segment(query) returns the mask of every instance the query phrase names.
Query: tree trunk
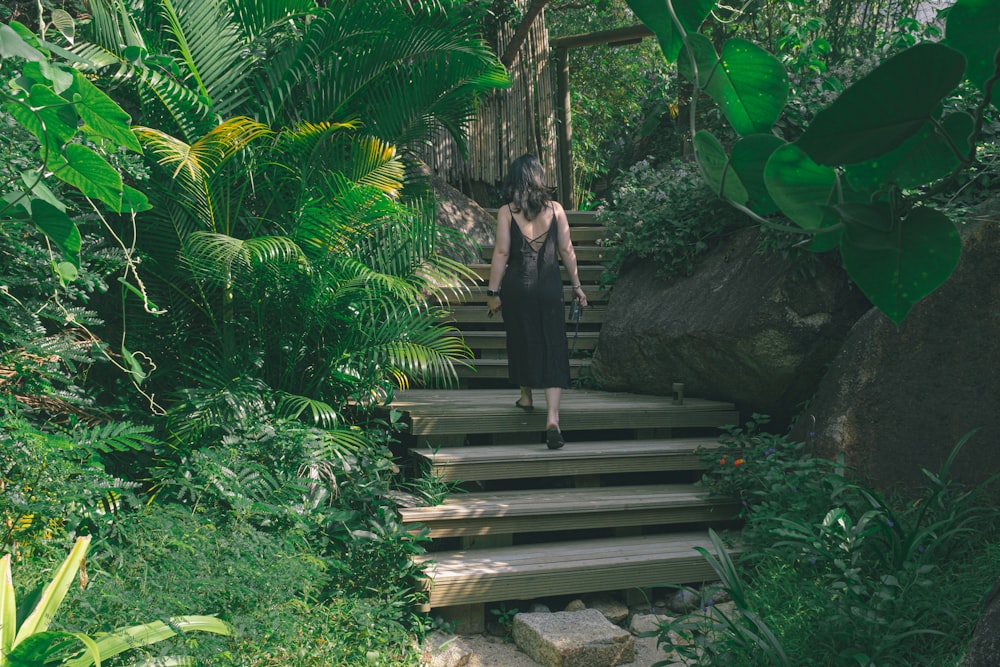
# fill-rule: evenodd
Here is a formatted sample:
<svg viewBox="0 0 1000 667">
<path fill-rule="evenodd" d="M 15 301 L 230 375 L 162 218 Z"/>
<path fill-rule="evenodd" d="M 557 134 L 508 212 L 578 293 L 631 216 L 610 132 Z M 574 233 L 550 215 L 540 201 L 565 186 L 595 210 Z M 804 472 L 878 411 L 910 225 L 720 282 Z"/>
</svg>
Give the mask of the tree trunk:
<svg viewBox="0 0 1000 667">
<path fill-rule="evenodd" d="M 526 10 L 511 39 L 500 58 L 501 62 L 506 68 L 510 68 L 514 60 L 519 49 L 526 39 L 535 20 L 549 0 L 533 0 Z"/>
</svg>

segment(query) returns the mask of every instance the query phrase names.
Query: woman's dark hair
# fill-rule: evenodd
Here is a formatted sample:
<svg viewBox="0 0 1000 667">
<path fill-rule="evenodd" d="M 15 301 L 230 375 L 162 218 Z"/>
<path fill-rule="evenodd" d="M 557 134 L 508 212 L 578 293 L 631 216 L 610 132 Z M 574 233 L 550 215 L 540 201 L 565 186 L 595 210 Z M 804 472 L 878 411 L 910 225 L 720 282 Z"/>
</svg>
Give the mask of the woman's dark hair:
<svg viewBox="0 0 1000 667">
<path fill-rule="evenodd" d="M 502 195 L 511 205 L 513 211 L 523 213 L 528 220 L 533 220 L 551 200 L 550 191 L 546 183 L 544 171 L 538 158 L 530 154 L 525 154 L 511 162 L 502 187 Z"/>
</svg>

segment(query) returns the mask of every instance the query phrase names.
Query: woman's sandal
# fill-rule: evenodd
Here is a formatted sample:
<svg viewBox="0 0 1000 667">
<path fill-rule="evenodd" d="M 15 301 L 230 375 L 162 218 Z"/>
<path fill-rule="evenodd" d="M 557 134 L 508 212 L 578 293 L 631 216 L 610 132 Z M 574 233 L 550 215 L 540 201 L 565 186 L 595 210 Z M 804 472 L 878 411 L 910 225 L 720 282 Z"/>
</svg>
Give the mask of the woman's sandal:
<svg viewBox="0 0 1000 667">
<path fill-rule="evenodd" d="M 519 398 L 515 403 L 515 407 L 519 408 L 527 412 L 531 412 L 535 410 L 533 405 L 522 405 Z"/>
<path fill-rule="evenodd" d="M 550 427 L 546 432 L 547 447 L 551 450 L 556 450 L 562 448 L 565 443 L 560 431 L 554 427 Z"/>
</svg>

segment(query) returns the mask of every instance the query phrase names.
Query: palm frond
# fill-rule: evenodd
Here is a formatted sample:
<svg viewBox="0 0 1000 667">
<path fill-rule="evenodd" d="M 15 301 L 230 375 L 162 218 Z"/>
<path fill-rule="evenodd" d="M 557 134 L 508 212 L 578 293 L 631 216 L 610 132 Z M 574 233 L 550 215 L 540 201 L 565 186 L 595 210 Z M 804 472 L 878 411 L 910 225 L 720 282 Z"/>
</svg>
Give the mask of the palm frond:
<svg viewBox="0 0 1000 667">
<path fill-rule="evenodd" d="M 299 395 L 278 391 L 276 395 L 276 412 L 281 417 L 291 419 L 302 419 L 308 416 L 313 424 L 321 428 L 330 429 L 337 427 L 343 420 L 337 410 L 324 401 Z"/>
<path fill-rule="evenodd" d="M 245 33 L 249 38 L 254 39 L 265 33 L 276 24 L 308 13 L 316 8 L 315 0 L 269 0 L 265 3 L 258 0 L 228 0 L 228 7 Z"/>
<path fill-rule="evenodd" d="M 125 47 L 134 46 L 146 48 L 145 41 L 135 21 L 133 13 L 123 0 L 91 0 L 89 6 L 93 36 L 97 44 L 116 54 L 120 54 Z"/>
<path fill-rule="evenodd" d="M 146 127 L 136 127 L 135 131 L 140 140 L 161 165 L 170 171 L 175 182 L 180 188 L 181 200 L 205 229 L 217 230 L 217 220 L 226 216 L 214 206 L 211 182 L 218 174 L 224 164 L 242 151 L 254 141 L 270 134 L 268 128 L 246 117 L 234 117 L 221 124 L 193 143 L 189 144 L 162 131 Z"/>
<path fill-rule="evenodd" d="M 271 134 L 268 127 L 247 117 L 233 117 L 219 125 L 193 143 L 188 144 L 159 130 L 141 126 L 135 128 L 137 135 L 142 139 L 161 165 L 172 168 L 174 177 L 183 179 L 191 183 L 203 183 L 225 162 L 259 138 Z"/>
<path fill-rule="evenodd" d="M 396 311 L 395 321 L 384 326 L 373 337 L 372 343 L 367 352 L 377 364 L 392 374 L 399 387 L 406 388 L 413 379 L 423 385 L 453 386 L 458 380 L 454 365 L 472 357 L 471 351 L 454 329 L 443 324 L 447 314 L 439 309 L 424 311 Z"/>
<path fill-rule="evenodd" d="M 244 274 L 253 273 L 257 268 L 277 264 L 305 266 L 305 257 L 298 245 L 286 237 L 274 236 L 255 237 L 248 239 L 239 239 L 223 234 L 207 232 L 192 232 L 185 240 L 185 249 L 184 258 L 196 278 L 223 284 Z"/>
<path fill-rule="evenodd" d="M 254 51 L 223 0 L 159 0 L 161 13 L 170 30 L 166 38 L 175 45 L 178 58 L 185 64 L 190 75 L 196 84 L 196 90 L 210 100 L 219 117 L 226 118 L 239 109 L 249 97 L 249 90 L 244 82 L 254 71 Z"/>
<path fill-rule="evenodd" d="M 390 122 L 392 114 L 425 117 L 428 109 L 404 110 L 397 101 L 379 110 L 373 92 L 384 85 L 400 91 L 433 86 L 440 88 L 439 94 L 427 93 L 430 99 L 459 95 L 454 104 L 462 110 L 450 114 L 456 118 L 466 118 L 475 99 L 468 94 L 472 88 L 507 85 L 506 76 L 493 53 L 477 33 L 475 26 L 457 14 L 449 15 L 442 6 L 427 2 L 424 11 L 413 11 L 399 1 L 364 0 L 360 2 L 339 3 L 333 8 L 318 12 L 313 21 L 309 23 L 297 47 L 268 62 L 260 93 L 266 105 L 269 119 L 312 120 L 340 119 L 360 116 L 367 120 L 380 113 L 388 117 L 380 122 L 387 129 L 415 125 L 411 120 Z M 472 68 L 458 81 L 440 81 L 425 76 L 420 63 L 456 61 L 456 65 L 443 71 L 453 74 Z M 398 137 L 389 132 L 381 132 L 377 135 L 390 142 L 399 145 Z M 459 121 L 449 118 L 442 121 L 450 128 L 459 128 Z M 386 92 L 380 99 L 393 98 Z"/>
</svg>

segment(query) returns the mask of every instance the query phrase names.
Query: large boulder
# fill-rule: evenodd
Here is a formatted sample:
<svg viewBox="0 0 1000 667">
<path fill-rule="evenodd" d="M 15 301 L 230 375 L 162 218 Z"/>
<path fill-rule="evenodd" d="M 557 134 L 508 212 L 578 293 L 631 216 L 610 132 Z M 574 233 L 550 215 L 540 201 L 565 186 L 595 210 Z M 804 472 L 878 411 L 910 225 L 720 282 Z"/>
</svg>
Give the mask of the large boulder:
<svg viewBox="0 0 1000 667">
<path fill-rule="evenodd" d="M 479 255 L 480 246 L 488 246 L 494 243 L 496 228 L 496 218 L 476 202 L 451 185 L 444 179 L 434 174 L 430 168 L 421 163 L 417 165 L 414 173 L 434 195 L 436 202 L 436 213 L 438 226 L 458 232 L 441 248 L 441 254 L 463 262 L 483 262 Z"/>
<path fill-rule="evenodd" d="M 597 385 L 610 390 L 668 394 L 672 383 L 683 382 L 685 395 L 734 402 L 745 416 L 753 412 L 771 414 L 776 424 L 787 424 L 803 402 L 811 397 L 853 323 L 871 306 L 865 297 L 850 285 L 846 275 L 832 257 L 819 256 L 815 264 L 815 275 L 803 276 L 791 260 L 757 253 L 757 232 L 749 228 L 730 237 L 701 261 L 694 275 L 670 280 L 658 279 L 653 263 L 638 263 L 621 272 L 612 293 L 592 367 Z"/>
<path fill-rule="evenodd" d="M 983 613 L 977 623 L 968 649 L 961 663 L 961 667 L 995 667 L 1000 664 L 1000 580 L 998 580 L 986 597 Z"/>
<path fill-rule="evenodd" d="M 874 309 L 857 322 L 806 411 L 791 433 L 792 438 L 812 443 L 818 453 L 830 457 L 844 452 L 847 463 L 885 490 L 900 488 L 914 490 L 924 483 L 921 467 L 937 472 L 955 444 L 973 429 L 977 429 L 950 469 L 957 479 L 973 484 L 1000 470 L 1000 278 L 1000 215 L 996 214 L 966 226 L 962 259 L 949 281 L 913 308 L 900 327 Z"/>
</svg>

